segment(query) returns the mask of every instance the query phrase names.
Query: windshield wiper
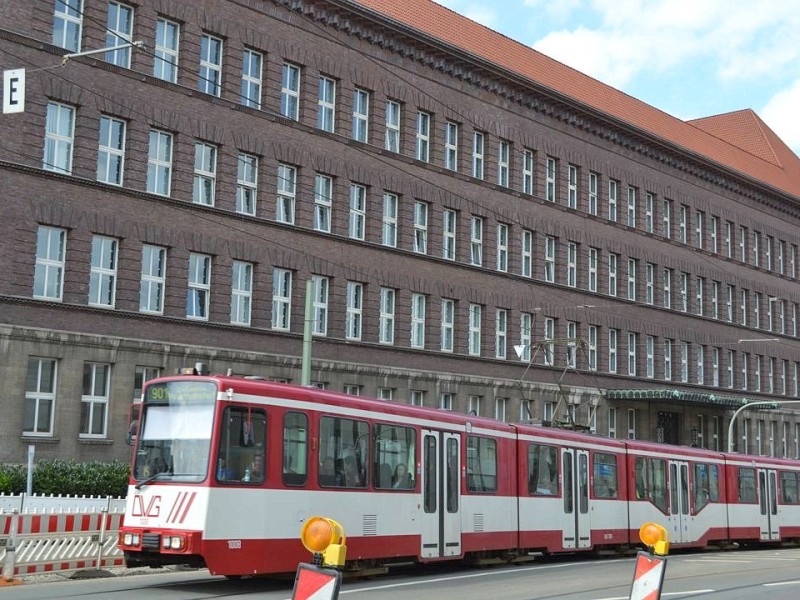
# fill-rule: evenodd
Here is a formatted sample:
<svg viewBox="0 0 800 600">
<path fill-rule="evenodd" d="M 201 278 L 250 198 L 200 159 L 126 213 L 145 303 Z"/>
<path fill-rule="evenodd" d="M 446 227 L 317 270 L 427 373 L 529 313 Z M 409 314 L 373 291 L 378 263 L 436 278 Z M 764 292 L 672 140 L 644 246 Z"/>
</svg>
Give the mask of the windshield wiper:
<svg viewBox="0 0 800 600">
<path fill-rule="evenodd" d="M 153 475 L 146 479 L 135 485 L 135 489 L 138 490 L 161 477 L 163 475 L 170 475 L 172 474 L 167 472 L 163 471 Z"/>
</svg>

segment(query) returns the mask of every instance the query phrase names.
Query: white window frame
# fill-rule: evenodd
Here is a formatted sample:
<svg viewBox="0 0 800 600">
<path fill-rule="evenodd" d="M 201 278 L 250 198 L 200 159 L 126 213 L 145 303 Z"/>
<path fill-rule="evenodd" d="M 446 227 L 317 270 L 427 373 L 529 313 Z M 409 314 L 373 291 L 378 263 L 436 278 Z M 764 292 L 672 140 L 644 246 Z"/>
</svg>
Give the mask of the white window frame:
<svg viewBox="0 0 800 600">
<path fill-rule="evenodd" d="M 443 209 L 443 236 L 442 257 L 447 260 L 454 261 L 456 258 L 456 244 L 457 222 L 457 213 L 454 209 Z"/>
<path fill-rule="evenodd" d="M 629 186 L 627 190 L 627 217 L 626 222 L 629 227 L 636 227 L 636 208 L 637 203 L 636 192 L 636 188 Z"/>
<path fill-rule="evenodd" d="M 543 274 L 545 282 L 554 283 L 556 278 L 556 238 L 552 236 L 545 236 L 544 243 L 544 272 Z"/>
<path fill-rule="evenodd" d="M 79 439 L 93 438 L 98 439 L 107 437 L 107 431 L 110 382 L 111 374 L 111 365 L 104 363 L 94 363 L 86 362 L 84 366 L 84 386 L 88 383 L 89 388 L 84 387 L 81 398 L 81 409 Z M 102 380 L 98 381 L 98 373 L 101 369 L 104 373 Z M 97 416 L 99 410 L 101 415 Z M 87 368 L 89 371 L 87 377 Z"/>
<path fill-rule="evenodd" d="M 361 88 L 355 88 L 353 98 L 352 129 L 352 139 L 364 143 L 368 143 L 369 139 L 369 123 L 370 103 L 371 95 L 369 91 Z"/>
<path fill-rule="evenodd" d="M 545 200 L 549 202 L 555 203 L 557 199 L 556 181 L 557 175 L 557 162 L 555 158 L 547 156 L 545 163 L 545 175 L 546 193 Z"/>
<path fill-rule="evenodd" d="M 578 244 L 575 242 L 568 242 L 567 247 L 567 270 L 566 285 L 573 288 L 577 287 L 577 271 L 578 249 Z"/>
<path fill-rule="evenodd" d="M 34 277 L 33 298 L 62 302 L 65 267 L 67 232 L 63 229 L 40 225 L 38 228 Z"/>
<path fill-rule="evenodd" d="M 22 432 L 25 437 L 52 437 L 54 429 L 54 421 L 56 409 L 56 394 L 58 378 L 58 360 L 51 358 L 29 357 L 27 368 L 26 387 L 23 414 L 23 423 Z M 28 384 L 31 380 L 31 370 L 35 368 L 35 389 L 28 389 Z M 25 421 L 29 414 L 32 421 L 32 427 L 25 428 Z M 50 374 L 49 378 L 43 377 L 45 371 L 43 367 L 47 363 L 50 368 L 45 370 Z M 27 409 L 28 405 L 32 405 L 32 409 Z"/>
<path fill-rule="evenodd" d="M 440 350 L 449 353 L 454 351 L 454 338 L 455 316 L 455 302 L 453 299 L 443 298 L 441 302 L 441 307 Z"/>
<path fill-rule="evenodd" d="M 209 312 L 211 288 L 211 279 L 212 261 L 209 255 L 197 253 L 189 253 L 189 260 L 188 286 L 186 314 L 187 319 L 208 321 L 209 317 Z"/>
<path fill-rule="evenodd" d="M 425 294 L 413 293 L 411 299 L 411 311 L 410 344 L 411 348 L 425 348 L 426 297 Z"/>
<path fill-rule="evenodd" d="M 92 241 L 92 248 L 90 264 L 90 276 L 88 302 L 89 306 L 105 308 L 114 308 L 115 304 L 119 247 L 119 239 L 93 234 Z"/>
<path fill-rule="evenodd" d="M 127 123 L 123 120 L 108 116 L 102 115 L 99 122 L 99 134 L 97 164 L 96 176 L 97 180 L 112 185 L 121 186 L 123 182 Z"/>
<path fill-rule="evenodd" d="M 525 194 L 532 195 L 534 191 L 534 174 L 535 170 L 534 161 L 534 154 L 532 150 L 528 149 L 524 149 L 523 152 L 522 187 L 522 192 Z"/>
<path fill-rule="evenodd" d="M 613 179 L 609 179 L 608 194 L 608 219 L 613 222 L 617 222 L 618 214 L 617 216 L 618 194 L 618 181 Z"/>
<path fill-rule="evenodd" d="M 300 67 L 291 63 L 284 62 L 282 66 L 281 79 L 281 92 L 280 115 L 286 118 L 295 121 L 299 121 L 300 87 L 302 73 Z"/>
<path fill-rule="evenodd" d="M 390 152 L 396 153 L 400 153 L 400 128 L 402 111 L 402 107 L 399 102 L 392 100 L 387 100 L 386 104 L 385 125 L 385 149 Z"/>
<path fill-rule="evenodd" d="M 472 167 L 472 176 L 479 179 L 483 180 L 485 175 L 484 163 L 485 141 L 485 134 L 476 130 L 473 134 Z"/>
<path fill-rule="evenodd" d="M 454 171 L 458 171 L 458 147 L 459 125 L 452 121 L 446 121 L 444 131 L 444 167 L 449 170 Z"/>
<path fill-rule="evenodd" d="M 251 322 L 253 291 L 253 275 L 254 267 L 252 263 L 237 260 L 233 260 L 231 271 L 231 301 L 230 320 L 231 324 L 236 325 L 249 326 Z"/>
<path fill-rule="evenodd" d="M 80 52 L 82 40 L 83 4 L 83 0 L 59 0 L 54 3 L 53 28 L 52 43 L 56 46 L 63 48 L 73 53 Z"/>
<path fill-rule="evenodd" d="M 501 272 L 508 272 L 509 234 L 509 224 L 498 223 L 497 228 L 497 270 Z"/>
<path fill-rule="evenodd" d="M 336 91 L 336 80 L 326 76 L 320 75 L 318 85 L 317 118 L 317 128 L 321 130 L 333 133 L 335 130 L 335 113 Z"/>
<path fill-rule="evenodd" d="M 178 77 L 178 68 L 180 37 L 180 25 L 176 22 L 160 17 L 156 20 L 156 32 L 154 54 L 153 76 L 159 79 L 173 83 L 177 83 Z"/>
<path fill-rule="evenodd" d="M 112 0 L 108 4 L 108 13 L 105 31 L 105 48 L 111 48 L 132 43 L 132 33 L 134 21 L 134 7 Z M 105 61 L 109 63 L 126 69 L 130 68 L 131 56 L 131 46 L 115 50 L 105 51 Z"/>
<path fill-rule="evenodd" d="M 47 106 L 46 115 L 44 149 L 42 169 L 60 173 L 71 174 L 72 168 L 74 140 L 75 115 L 76 111 L 74 107 L 59 102 L 49 102 Z"/>
<path fill-rule="evenodd" d="M 573 164 L 568 164 L 568 172 L 567 189 L 568 187 L 567 204 L 568 208 L 573 209 L 577 209 L 578 195 L 578 167 Z"/>
<path fill-rule="evenodd" d="M 279 163 L 277 173 L 277 190 L 276 213 L 276 221 L 294 225 L 295 219 L 297 172 L 296 167 L 287 164 Z"/>
<path fill-rule="evenodd" d="M 363 185 L 351 182 L 350 189 L 349 238 L 364 241 L 366 232 L 366 204 L 367 188 Z"/>
<path fill-rule="evenodd" d="M 664 199 L 662 203 L 662 228 L 663 236 L 667 239 L 672 239 L 672 226 L 671 221 L 672 205 L 672 201 L 669 199 Z"/>
<path fill-rule="evenodd" d="M 416 200 L 414 206 L 414 227 L 413 252 L 421 254 L 427 254 L 428 244 L 427 246 L 428 236 L 428 221 L 429 205 L 427 202 Z"/>
<path fill-rule="evenodd" d="M 397 242 L 398 207 L 399 199 L 396 194 L 385 192 L 383 196 L 382 223 L 382 245 L 390 247 L 397 247 Z"/>
<path fill-rule="evenodd" d="M 473 216 L 471 220 L 471 226 L 470 230 L 471 234 L 471 245 L 470 264 L 474 266 L 482 266 L 483 262 L 483 233 L 484 219 L 481 217 Z"/>
<path fill-rule="evenodd" d="M 497 184 L 503 187 L 509 187 L 510 177 L 510 143 L 504 140 L 500 140 L 498 150 L 498 171 Z"/>
<path fill-rule="evenodd" d="M 637 374 L 637 334 L 634 332 L 628 332 L 628 375 L 635 377 Z"/>
<path fill-rule="evenodd" d="M 689 211 L 688 206 L 682 204 L 679 206 L 678 239 L 681 243 L 687 244 L 688 240 L 688 213 Z"/>
<path fill-rule="evenodd" d="M 330 280 L 328 277 L 319 275 L 312 275 L 312 298 L 313 312 L 312 335 L 323 337 L 327 336 L 328 321 L 329 299 Z"/>
<path fill-rule="evenodd" d="M 500 359 L 507 359 L 508 326 L 508 309 L 496 308 L 495 331 L 495 358 Z"/>
<path fill-rule="evenodd" d="M 600 251 L 598 248 L 590 247 L 589 249 L 587 267 L 587 290 L 596 293 L 598 290 L 598 264 Z"/>
<path fill-rule="evenodd" d="M 521 259 L 520 263 L 521 273 L 523 277 L 531 278 L 533 275 L 533 254 L 534 238 L 533 231 L 524 228 L 521 233 Z"/>
<path fill-rule="evenodd" d="M 174 135 L 154 128 L 149 131 L 147 186 L 147 192 L 154 194 L 169 197 L 171 192 L 171 183 L 172 163 Z"/>
<path fill-rule="evenodd" d="M 598 196 L 600 177 L 598 173 L 589 171 L 588 199 L 588 212 L 590 215 L 597 216 L 599 207 Z"/>
<path fill-rule="evenodd" d="M 650 379 L 655 378 L 655 336 L 647 335 L 645 339 L 646 367 L 645 376 Z"/>
<path fill-rule="evenodd" d="M 209 34 L 203 34 L 201 37 L 200 52 L 200 59 L 198 75 L 198 88 L 200 92 L 219 97 L 221 94 L 222 85 L 221 84 L 222 74 L 223 40 Z"/>
<path fill-rule="evenodd" d="M 254 216 L 256 212 L 259 160 L 257 156 L 240 152 L 237 157 L 237 180 L 236 203 L 236 212 L 242 214 Z"/>
<path fill-rule="evenodd" d="M 520 356 L 520 360 L 527 362 L 531 361 L 532 328 L 533 324 L 533 316 L 531 313 L 523 312 L 520 315 L 520 344 L 522 347 L 522 351 Z"/>
<path fill-rule="evenodd" d="M 628 262 L 628 284 L 627 288 L 628 294 L 628 299 L 632 301 L 636 301 L 637 295 L 636 291 L 637 283 L 637 279 L 636 275 L 637 269 L 637 260 L 629 257 Z"/>
<path fill-rule="evenodd" d="M 427 163 L 430 162 L 430 136 L 431 114 L 423 111 L 418 111 L 416 121 L 416 131 L 415 135 L 416 143 L 416 159 Z"/>
<path fill-rule="evenodd" d="M 333 178 L 319 173 L 315 175 L 314 202 L 314 230 L 326 233 L 331 233 L 333 192 Z"/>
<path fill-rule="evenodd" d="M 390 345 L 394 344 L 395 332 L 395 318 L 396 296 L 396 290 L 392 288 L 381 287 L 380 292 L 379 323 L 379 343 Z"/>
<path fill-rule="evenodd" d="M 143 243 L 142 252 L 139 311 L 148 314 L 163 314 L 166 282 L 167 250 L 163 247 Z"/>
<path fill-rule="evenodd" d="M 587 347 L 587 368 L 592 372 L 597 371 L 598 365 L 597 361 L 598 355 L 598 326 L 594 325 L 588 325 Z"/>
<path fill-rule="evenodd" d="M 618 330 L 614 328 L 609 328 L 608 333 L 608 373 L 613 374 L 617 373 L 618 334 Z"/>
<path fill-rule="evenodd" d="M 655 198 L 654 194 L 650 192 L 645 192 L 645 230 L 649 233 L 654 233 L 654 216 Z"/>
<path fill-rule="evenodd" d="M 655 281 L 654 282 L 656 265 L 649 262 L 645 264 L 646 269 L 645 292 L 645 303 L 653 306 L 655 297 L 654 293 Z"/>
<path fill-rule="evenodd" d="M 667 309 L 672 309 L 671 294 L 671 289 L 672 269 L 668 268 L 663 268 L 663 307 Z"/>
<path fill-rule="evenodd" d="M 617 297 L 618 293 L 617 277 L 618 273 L 618 263 L 619 255 L 615 253 L 608 253 L 608 296 Z"/>
<path fill-rule="evenodd" d="M 200 141 L 194 143 L 195 151 L 193 185 L 193 203 L 213 207 L 215 204 L 215 198 L 217 163 L 218 150 L 217 146 Z"/>
<path fill-rule="evenodd" d="M 663 349 L 664 368 L 663 375 L 663 379 L 666 381 L 672 381 L 672 354 L 673 340 L 669 338 L 664 338 Z"/>
<path fill-rule="evenodd" d="M 363 309 L 364 291 L 364 284 L 359 282 L 347 281 L 346 288 L 346 309 L 345 336 L 347 340 L 360 341 L 362 336 Z"/>
<path fill-rule="evenodd" d="M 482 306 L 477 304 L 469 304 L 469 310 L 468 333 L 468 354 L 471 356 L 481 356 L 481 332 L 482 310 Z"/>
<path fill-rule="evenodd" d="M 250 48 L 244 48 L 243 53 L 243 60 L 240 101 L 242 105 L 252 108 L 257 110 L 261 108 L 261 96 L 263 73 L 263 61 L 264 57 L 263 53 Z"/>
<path fill-rule="evenodd" d="M 681 341 L 679 346 L 680 350 L 679 354 L 680 366 L 680 381 L 683 383 L 688 383 L 689 379 L 689 343 L 685 341 Z"/>
</svg>

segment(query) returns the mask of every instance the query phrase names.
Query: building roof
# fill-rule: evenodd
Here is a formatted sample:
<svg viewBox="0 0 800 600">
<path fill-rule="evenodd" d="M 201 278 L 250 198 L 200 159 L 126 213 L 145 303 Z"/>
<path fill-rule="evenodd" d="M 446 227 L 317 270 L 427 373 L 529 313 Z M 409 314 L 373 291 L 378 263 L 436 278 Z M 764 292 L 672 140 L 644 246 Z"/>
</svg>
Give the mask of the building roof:
<svg viewBox="0 0 800 600">
<path fill-rule="evenodd" d="M 490 29 L 430 0 L 353 0 L 354 2 L 391 20 L 402 26 L 409 27 L 455 48 L 515 73 L 541 86 L 642 131 L 699 159 L 715 163 L 724 168 L 800 199 L 800 159 L 751 109 L 692 121 L 683 121 L 559 62 L 527 46 Z"/>
</svg>

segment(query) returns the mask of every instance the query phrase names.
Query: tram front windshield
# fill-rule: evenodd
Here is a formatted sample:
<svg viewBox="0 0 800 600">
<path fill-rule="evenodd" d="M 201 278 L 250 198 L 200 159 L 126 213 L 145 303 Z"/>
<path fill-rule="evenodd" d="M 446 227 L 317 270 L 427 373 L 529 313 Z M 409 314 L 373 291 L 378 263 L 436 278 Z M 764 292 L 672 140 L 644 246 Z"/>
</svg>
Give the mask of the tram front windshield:
<svg viewBox="0 0 800 600">
<path fill-rule="evenodd" d="M 133 471 L 135 480 L 198 482 L 205 480 L 209 464 L 214 408 L 217 392 L 216 384 L 208 381 L 173 381 L 150 384 L 145 391 L 140 417 L 141 422 Z"/>
</svg>

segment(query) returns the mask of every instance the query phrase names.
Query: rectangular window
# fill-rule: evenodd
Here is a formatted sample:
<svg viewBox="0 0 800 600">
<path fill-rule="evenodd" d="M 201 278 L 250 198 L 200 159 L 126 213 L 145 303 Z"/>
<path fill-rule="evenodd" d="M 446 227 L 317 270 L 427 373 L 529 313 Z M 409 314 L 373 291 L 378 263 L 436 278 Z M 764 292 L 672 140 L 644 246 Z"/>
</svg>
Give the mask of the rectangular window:
<svg viewBox="0 0 800 600">
<path fill-rule="evenodd" d="M 497 182 L 500 186 L 507 187 L 509 186 L 510 174 L 510 143 L 506 141 L 499 141 L 498 154 L 498 171 Z"/>
<path fill-rule="evenodd" d="M 380 304 L 379 327 L 379 342 L 383 344 L 394 344 L 395 303 L 396 293 L 394 289 L 382 287 L 380 290 Z"/>
<path fill-rule="evenodd" d="M 172 159 L 173 135 L 162 131 L 151 130 L 149 134 L 148 166 L 147 175 L 147 192 L 165 196 L 170 196 L 171 181 Z"/>
<path fill-rule="evenodd" d="M 348 281 L 346 295 L 346 339 L 351 340 L 360 340 L 362 333 L 363 303 L 364 291 L 364 284 L 357 282 Z"/>
<path fill-rule="evenodd" d="M 705 212 L 697 210 L 696 212 L 695 235 L 695 244 L 696 248 L 700 249 L 704 249 L 705 225 Z"/>
<path fill-rule="evenodd" d="M 734 225 L 731 221 L 726 221 L 725 226 L 725 255 L 729 258 L 733 258 L 733 249 L 734 235 L 733 233 Z"/>
<path fill-rule="evenodd" d="M 420 407 L 424 406 L 424 402 L 425 392 L 421 390 L 411 390 L 409 396 L 409 405 L 414 406 Z"/>
<path fill-rule="evenodd" d="M 756 330 L 761 328 L 761 303 L 762 293 L 755 292 L 753 299 L 753 326 Z"/>
<path fill-rule="evenodd" d="M 574 242 L 569 242 L 567 248 L 567 285 L 570 287 L 577 287 L 577 271 L 578 245 Z"/>
<path fill-rule="evenodd" d="M 426 295 L 415 293 L 412 294 L 411 311 L 411 331 L 410 344 L 412 348 L 424 348 L 425 344 L 425 331 L 426 309 Z"/>
<path fill-rule="evenodd" d="M 521 361 L 531 362 L 531 357 L 532 327 L 533 323 L 533 315 L 530 313 L 526 313 L 522 312 L 520 316 L 520 345 L 523 347 L 519 357 Z"/>
<path fill-rule="evenodd" d="M 629 259 L 628 262 L 628 299 L 634 301 L 636 300 L 636 292 L 637 282 L 636 278 L 637 272 L 637 261 L 634 259 Z"/>
<path fill-rule="evenodd" d="M 628 332 L 628 376 L 636 376 L 637 372 L 637 334 L 633 332 Z"/>
<path fill-rule="evenodd" d="M 578 167 L 569 163 L 568 168 L 568 193 L 567 204 L 570 209 L 577 209 L 578 189 Z"/>
<path fill-rule="evenodd" d="M 695 296 L 696 304 L 695 311 L 698 316 L 703 316 L 704 312 L 704 296 L 705 278 L 697 276 L 696 279 Z"/>
<path fill-rule="evenodd" d="M 29 358 L 27 367 L 26 388 L 24 404 L 22 430 L 24 435 L 41 436 L 52 436 L 56 401 L 57 360 L 48 358 Z"/>
<path fill-rule="evenodd" d="M 637 203 L 636 192 L 636 188 L 628 187 L 627 194 L 628 198 L 627 211 L 627 225 L 630 227 L 636 227 L 636 207 Z"/>
<path fill-rule="evenodd" d="M 757 231 L 753 231 L 753 265 L 757 267 L 761 266 L 760 256 L 761 242 L 761 234 Z"/>
<path fill-rule="evenodd" d="M 189 258 L 189 272 L 186 315 L 188 319 L 208 320 L 211 284 L 211 257 L 206 255 L 190 253 Z"/>
<path fill-rule="evenodd" d="M 454 348 L 455 305 L 455 301 L 451 299 L 442 299 L 441 310 L 441 332 L 440 349 L 445 352 L 453 352 Z"/>
<path fill-rule="evenodd" d="M 524 228 L 522 231 L 521 248 L 521 275 L 530 278 L 533 274 L 533 232 Z"/>
<path fill-rule="evenodd" d="M 140 291 L 140 311 L 155 314 L 163 314 L 164 306 L 164 296 L 166 280 L 166 248 L 145 244 L 142 248 L 142 257 Z"/>
<path fill-rule="evenodd" d="M 493 439 L 469 435 L 467 439 L 467 487 L 470 492 L 487 493 L 497 492 L 497 442 Z"/>
<path fill-rule="evenodd" d="M 655 270 L 655 264 L 651 263 L 646 263 L 645 299 L 645 302 L 650 305 L 654 305 Z"/>
<path fill-rule="evenodd" d="M 223 40 L 204 33 L 201 38 L 200 61 L 198 87 L 199 91 L 215 96 L 220 96 L 221 92 L 222 59 L 223 45 Z"/>
<path fill-rule="evenodd" d="M 400 134 L 401 112 L 401 104 L 395 101 L 389 100 L 386 103 L 385 126 L 385 150 L 396 153 L 400 153 Z"/>
<path fill-rule="evenodd" d="M 501 223 L 497 225 L 497 270 L 503 272 L 508 272 L 508 251 L 509 229 L 509 225 Z"/>
<path fill-rule="evenodd" d="M 720 368 L 721 352 L 720 348 L 712 348 L 712 384 L 715 388 L 720 386 Z"/>
<path fill-rule="evenodd" d="M 315 179 L 314 208 L 314 230 L 331 233 L 331 221 L 333 185 L 333 181 L 331 177 L 324 175 L 316 174 Z"/>
<path fill-rule="evenodd" d="M 390 193 L 384 193 L 383 198 L 382 225 L 382 245 L 396 248 L 397 242 L 397 226 L 398 204 L 398 199 L 397 195 Z"/>
<path fill-rule="evenodd" d="M 193 187 L 193 203 L 202 204 L 208 206 L 214 206 L 215 202 L 216 173 L 217 165 L 217 147 L 213 145 L 201 142 L 195 142 L 195 149 L 194 170 Z"/>
<path fill-rule="evenodd" d="M 680 380 L 684 383 L 688 382 L 689 378 L 689 343 L 682 341 L 680 344 Z"/>
<path fill-rule="evenodd" d="M 484 179 L 484 163 L 485 141 L 485 134 L 477 131 L 473 133 L 472 171 L 472 176 L 479 179 Z"/>
<path fill-rule="evenodd" d="M 710 223 L 711 230 L 710 231 L 710 251 L 716 255 L 719 251 L 719 245 L 718 241 L 720 232 L 720 218 L 716 216 L 712 216 Z"/>
<path fill-rule="evenodd" d="M 414 211 L 414 232 L 413 251 L 422 254 L 427 254 L 428 215 L 429 206 L 426 202 L 416 201 Z"/>
<path fill-rule="evenodd" d="M 734 380 L 735 360 L 735 354 L 733 350 L 728 350 L 727 354 L 726 375 L 727 373 L 726 385 L 729 389 L 733 389 L 735 384 Z"/>
<path fill-rule="evenodd" d="M 234 260 L 232 264 L 231 307 L 230 319 L 232 324 L 249 326 L 251 319 L 252 295 L 253 271 L 253 265 L 250 263 Z"/>
<path fill-rule="evenodd" d="M 556 257 L 556 238 L 549 236 L 545 236 L 544 275 L 544 279 L 548 282 L 555 282 L 555 271 L 556 267 L 555 263 Z"/>
<path fill-rule="evenodd" d="M 523 151 L 522 188 L 523 193 L 532 195 L 534 190 L 534 154 L 532 150 L 526 149 Z"/>
<path fill-rule="evenodd" d="M 114 185 L 122 185 L 123 181 L 124 159 L 126 132 L 126 125 L 125 121 L 106 116 L 100 118 L 97 170 L 97 180 Z"/>
<path fill-rule="evenodd" d="M 110 374 L 111 366 L 107 364 L 91 363 L 86 362 L 84 366 L 83 375 L 83 393 L 81 398 L 80 431 L 80 437 L 104 438 L 107 434 L 107 423 L 110 382 Z"/>
<path fill-rule="evenodd" d="M 652 336 L 646 336 L 646 341 L 645 345 L 646 353 L 646 377 L 651 379 L 655 377 L 655 338 Z"/>
<path fill-rule="evenodd" d="M 618 333 L 618 329 L 609 329 L 608 336 L 608 372 L 612 374 L 617 373 L 617 353 Z"/>
<path fill-rule="evenodd" d="M 483 233 L 483 218 L 479 217 L 472 217 L 471 226 L 471 264 L 474 266 L 482 266 Z"/>
<path fill-rule="evenodd" d="M 482 310 L 482 305 L 470 304 L 469 309 L 468 340 L 468 354 L 474 356 L 480 356 L 481 352 L 481 332 Z"/>
<path fill-rule="evenodd" d="M 237 181 L 236 204 L 236 211 L 241 214 L 256 215 L 257 178 L 258 168 L 258 157 L 249 154 L 239 153 L 237 160 Z"/>
<path fill-rule="evenodd" d="M 726 313 L 728 322 L 734 322 L 734 306 L 735 290 L 734 286 L 730 285 L 726 285 Z"/>
<path fill-rule="evenodd" d="M 689 292 L 688 287 L 688 281 L 689 277 L 688 273 L 681 272 L 679 281 L 680 307 L 681 312 L 688 312 L 689 309 L 688 304 L 688 296 Z"/>
<path fill-rule="evenodd" d="M 777 246 L 777 267 L 778 271 L 781 275 L 785 275 L 785 253 L 786 243 L 780 239 Z"/>
<path fill-rule="evenodd" d="M 459 125 L 448 120 L 445 124 L 444 155 L 444 167 L 450 170 L 457 171 L 458 167 L 458 141 Z"/>
<path fill-rule="evenodd" d="M 132 43 L 134 8 L 112 0 L 109 5 L 105 36 L 105 47 L 109 48 Z M 125 68 L 130 68 L 131 46 L 105 52 L 105 58 L 106 62 Z"/>
<path fill-rule="evenodd" d="M 295 218 L 296 192 L 296 183 L 297 175 L 296 168 L 285 164 L 279 164 L 277 176 L 277 221 L 289 224 L 294 224 Z"/>
<path fill-rule="evenodd" d="M 671 288 L 672 270 L 668 268 L 663 269 L 663 306 L 668 309 L 671 308 Z"/>
<path fill-rule="evenodd" d="M 416 126 L 416 159 L 425 162 L 430 162 L 430 130 L 431 114 L 420 111 L 417 113 Z"/>
<path fill-rule="evenodd" d="M 289 331 L 291 324 L 292 275 L 292 271 L 279 268 L 275 268 L 273 272 L 272 309 L 271 327 L 278 330 Z"/>
<path fill-rule="evenodd" d="M 360 240 L 365 240 L 366 210 L 366 187 L 358 184 L 351 184 L 350 189 L 350 203 L 349 234 L 350 238 Z"/>
<path fill-rule="evenodd" d="M 597 292 L 598 288 L 598 273 L 599 249 L 589 247 L 588 265 L 587 290 L 591 292 Z"/>
<path fill-rule="evenodd" d="M 243 52 L 243 62 L 240 100 L 242 105 L 256 109 L 261 109 L 261 104 L 262 72 L 263 66 L 263 54 L 254 50 L 245 48 Z"/>
<path fill-rule="evenodd" d="M 590 215 L 598 216 L 598 192 L 600 175 L 594 172 L 590 172 L 589 175 L 588 200 L 588 211 Z"/>
<path fill-rule="evenodd" d="M 566 339 L 567 349 L 567 367 L 572 369 L 576 368 L 577 360 L 576 352 L 578 339 L 577 334 L 577 323 L 573 321 L 567 321 L 566 333 L 567 341 Z"/>
<path fill-rule="evenodd" d="M 719 302 L 720 284 L 716 281 L 712 281 L 711 286 L 711 314 L 712 318 L 717 319 L 719 318 Z"/>
<path fill-rule="evenodd" d="M 739 260 L 744 263 L 748 263 L 747 242 L 748 236 L 748 232 L 747 228 L 743 226 L 739 226 L 738 230 L 739 240 Z"/>
<path fill-rule="evenodd" d="M 285 62 L 282 66 L 281 95 L 280 114 L 284 117 L 295 121 L 299 120 L 300 85 L 301 73 L 300 67 Z"/>
<path fill-rule="evenodd" d="M 443 239 L 442 254 L 443 258 L 453 261 L 456 257 L 456 238 L 457 216 L 456 211 L 449 209 L 444 209 L 443 216 Z"/>
<path fill-rule="evenodd" d="M 83 4 L 82 0 L 57 0 L 54 7 L 53 28 L 52 43 L 56 46 L 63 48 L 73 53 L 79 52 L 81 47 L 83 8 Z"/>
<path fill-rule="evenodd" d="M 179 49 L 180 27 L 178 23 L 162 18 L 158 18 L 156 22 L 156 34 L 154 54 L 153 77 L 177 84 Z"/>
<path fill-rule="evenodd" d="M 613 407 L 608 407 L 608 437 L 612 439 L 616 439 L 617 427 L 617 409 Z"/>
<path fill-rule="evenodd" d="M 598 327 L 595 325 L 589 325 L 588 330 L 588 346 L 587 350 L 588 360 L 588 367 L 590 371 L 597 371 L 597 353 L 598 331 Z"/>
<path fill-rule="evenodd" d="M 35 264 L 33 298 L 60 301 L 62 300 L 65 263 L 66 241 L 66 231 L 62 229 L 44 226 L 39 226 L 37 234 L 36 259 Z"/>
<path fill-rule="evenodd" d="M 608 258 L 608 294 L 613 297 L 617 297 L 617 277 L 618 259 L 618 255 L 614 253 L 609 253 Z"/>
<path fill-rule="evenodd" d="M 619 494 L 619 487 L 617 457 L 614 454 L 595 452 L 593 458 L 593 493 L 596 498 L 617 498 Z"/>
<path fill-rule="evenodd" d="M 318 96 L 317 127 L 323 131 L 334 132 L 335 128 L 335 111 L 336 81 L 328 77 L 323 76 L 319 77 Z"/>
<path fill-rule="evenodd" d="M 663 213 L 662 218 L 662 229 L 664 237 L 671 240 L 671 223 L 672 201 L 668 199 L 665 199 L 662 204 L 662 209 Z"/>
<path fill-rule="evenodd" d="M 75 111 L 73 107 L 58 103 L 50 102 L 47 106 L 43 163 L 41 167 L 45 170 L 69 174 L 71 173 L 74 138 L 74 115 Z"/>
<path fill-rule="evenodd" d="M 495 330 L 495 357 L 499 359 L 505 359 L 507 355 L 508 318 L 508 311 L 505 309 L 496 309 Z"/>
<path fill-rule="evenodd" d="M 608 199 L 608 219 L 614 222 L 618 221 L 617 220 L 618 187 L 618 182 L 615 180 L 609 180 Z"/>
<path fill-rule="evenodd" d="M 356 88 L 354 92 L 352 123 L 352 138 L 358 142 L 368 143 L 368 133 L 370 94 L 367 90 Z"/>
<path fill-rule="evenodd" d="M 636 439 L 636 409 L 628 409 L 627 413 L 628 419 L 628 426 L 627 439 Z"/>
<path fill-rule="evenodd" d="M 688 242 L 688 206 L 684 205 L 680 205 L 679 209 L 678 236 L 679 241 L 685 244 Z"/>
<path fill-rule="evenodd" d="M 673 340 L 665 337 L 663 346 L 664 366 L 664 381 L 672 381 L 672 352 Z"/>
<path fill-rule="evenodd" d="M 313 318 L 312 331 L 313 335 L 323 336 L 327 336 L 328 313 L 329 291 L 329 278 L 324 276 L 316 275 L 312 275 L 313 301 Z"/>
<path fill-rule="evenodd" d="M 704 385 L 705 381 L 704 373 L 705 357 L 705 349 L 703 345 L 695 344 L 696 364 L 696 383 L 699 385 Z"/>
<path fill-rule="evenodd" d="M 90 274 L 89 297 L 88 302 L 90 306 L 113 308 L 115 303 L 115 298 L 117 274 L 118 246 L 118 240 L 103 236 L 94 235 L 92 239 L 92 248 Z"/>
<path fill-rule="evenodd" d="M 453 406 L 454 394 L 450 393 L 440 393 L 439 407 L 438 408 L 442 410 L 453 411 Z"/>
<path fill-rule="evenodd" d="M 653 194 L 648 191 L 645 196 L 645 230 L 649 233 L 654 233 L 654 212 L 655 198 Z"/>
<path fill-rule="evenodd" d="M 556 188 L 557 168 L 557 162 L 555 158 L 547 157 L 545 167 L 546 198 L 547 202 L 556 202 L 556 196 L 557 192 Z"/>
</svg>

